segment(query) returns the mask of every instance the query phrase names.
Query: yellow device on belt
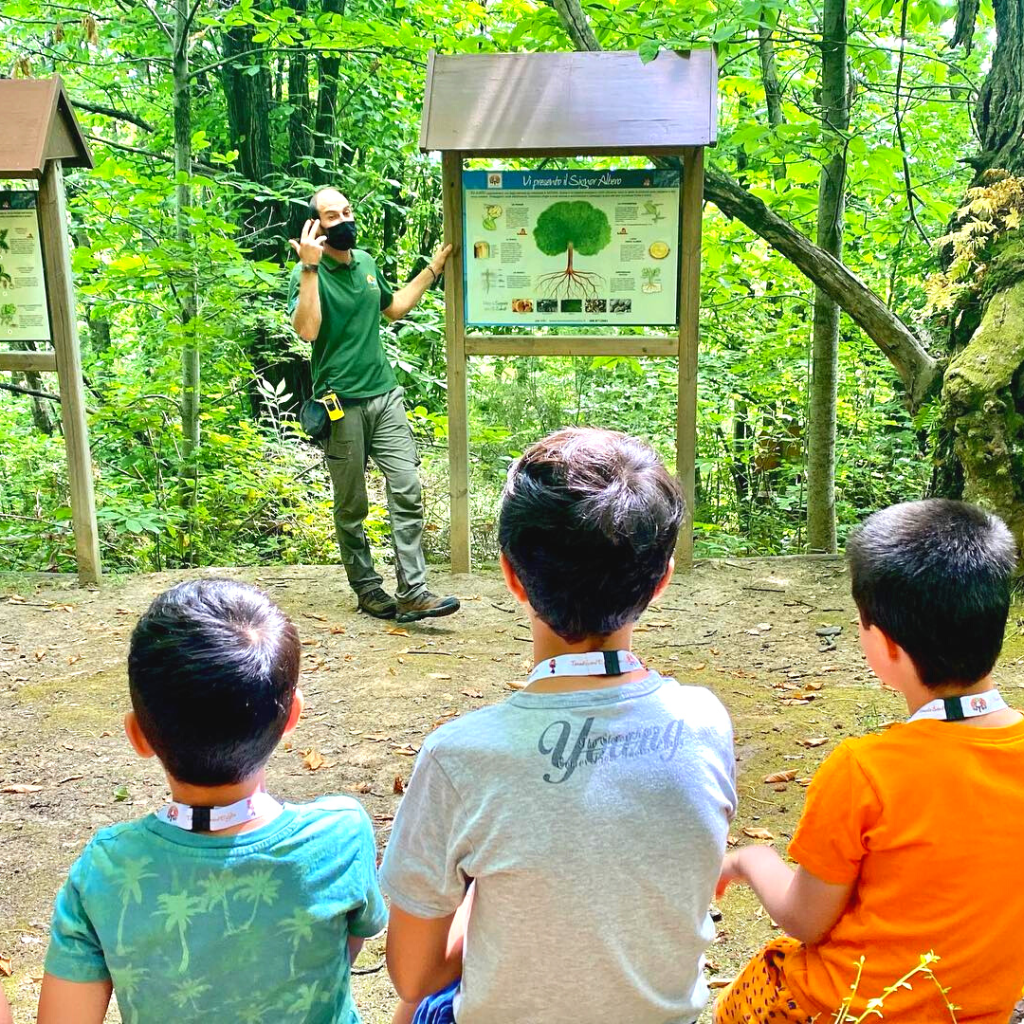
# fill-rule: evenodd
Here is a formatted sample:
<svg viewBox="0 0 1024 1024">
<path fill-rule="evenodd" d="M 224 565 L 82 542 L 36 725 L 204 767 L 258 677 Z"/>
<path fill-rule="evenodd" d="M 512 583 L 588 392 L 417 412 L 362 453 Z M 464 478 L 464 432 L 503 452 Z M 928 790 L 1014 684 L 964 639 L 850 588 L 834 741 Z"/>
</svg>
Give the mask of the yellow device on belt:
<svg viewBox="0 0 1024 1024">
<path fill-rule="evenodd" d="M 331 421 L 336 421 L 344 418 L 344 411 L 336 395 L 332 392 L 324 395 L 320 400 L 327 410 L 328 416 Z"/>
</svg>

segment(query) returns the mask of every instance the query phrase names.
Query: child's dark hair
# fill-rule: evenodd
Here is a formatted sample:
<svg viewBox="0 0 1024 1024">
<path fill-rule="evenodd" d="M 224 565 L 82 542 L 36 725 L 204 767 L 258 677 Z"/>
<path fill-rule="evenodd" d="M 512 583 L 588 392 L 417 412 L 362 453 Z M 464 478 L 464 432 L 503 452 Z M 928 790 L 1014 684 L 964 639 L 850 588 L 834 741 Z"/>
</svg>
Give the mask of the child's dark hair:
<svg viewBox="0 0 1024 1024">
<path fill-rule="evenodd" d="M 1012 576 L 1016 562 L 1016 542 L 1003 520 L 972 504 L 944 499 L 931 499 L 894 505 L 870 516 L 848 539 L 846 551 L 852 579 L 852 590 L 864 627 L 876 626 L 909 654 L 923 683 L 930 687 L 949 685 L 971 686 L 992 671 L 1000 653 L 1010 603 Z"/>
<path fill-rule="evenodd" d="M 137 624 L 131 638 L 128 666 L 130 693 L 134 711 L 145 736 L 168 772 L 176 779 L 193 785 L 210 786 L 237 783 L 260 770 L 281 738 L 290 711 L 299 676 L 301 648 L 297 630 L 284 613 L 256 586 L 225 579 L 207 579 L 181 583 L 157 597 Z"/>
<path fill-rule="evenodd" d="M 565 429 L 533 444 L 511 468 L 502 503 L 499 532 L 500 547 L 523 585 L 533 610 L 560 636 L 570 643 L 608 634 L 637 619 L 649 603 L 673 553 L 684 509 L 679 486 L 650 447 L 634 437 L 599 429 Z"/>
</svg>

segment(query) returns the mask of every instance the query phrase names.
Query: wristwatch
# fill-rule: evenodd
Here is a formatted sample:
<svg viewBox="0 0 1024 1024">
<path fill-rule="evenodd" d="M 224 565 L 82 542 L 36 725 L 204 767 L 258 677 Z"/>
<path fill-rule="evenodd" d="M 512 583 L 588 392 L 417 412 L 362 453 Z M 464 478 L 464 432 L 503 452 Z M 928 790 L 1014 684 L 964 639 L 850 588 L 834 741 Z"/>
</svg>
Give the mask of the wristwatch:
<svg viewBox="0 0 1024 1024">
<path fill-rule="evenodd" d="M 302 271 L 307 271 L 313 273 L 319 273 L 319 264 L 309 263 L 302 263 Z"/>
</svg>

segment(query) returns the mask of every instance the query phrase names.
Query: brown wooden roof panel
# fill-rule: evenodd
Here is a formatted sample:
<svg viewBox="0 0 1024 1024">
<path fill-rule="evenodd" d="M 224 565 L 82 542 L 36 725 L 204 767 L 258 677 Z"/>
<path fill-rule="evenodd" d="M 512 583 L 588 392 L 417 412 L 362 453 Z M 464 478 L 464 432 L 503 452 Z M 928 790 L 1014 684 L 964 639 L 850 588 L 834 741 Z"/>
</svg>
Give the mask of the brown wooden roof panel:
<svg viewBox="0 0 1024 1024">
<path fill-rule="evenodd" d="M 591 154 L 664 151 L 714 144 L 717 137 L 717 67 L 714 50 L 695 50 L 684 53 L 663 50 L 656 59 L 644 65 L 637 53 L 624 51 L 431 55 L 424 104 L 420 146 L 423 151 L 457 151 L 476 156 L 523 154 L 568 153 Z"/>
<path fill-rule="evenodd" d="M 0 178 L 40 178 L 47 160 L 60 159 L 65 167 L 93 167 L 91 153 L 75 117 L 60 78 L 56 76 L 48 79 L 0 79 Z"/>
</svg>

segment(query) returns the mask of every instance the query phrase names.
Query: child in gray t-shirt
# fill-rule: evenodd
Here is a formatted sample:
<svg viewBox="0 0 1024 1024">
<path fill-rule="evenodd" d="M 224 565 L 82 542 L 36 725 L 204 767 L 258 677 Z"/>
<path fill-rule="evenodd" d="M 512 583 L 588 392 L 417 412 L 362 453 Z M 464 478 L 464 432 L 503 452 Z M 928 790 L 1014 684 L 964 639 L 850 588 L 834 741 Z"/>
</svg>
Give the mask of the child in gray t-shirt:
<svg viewBox="0 0 1024 1024">
<path fill-rule="evenodd" d="M 532 446 L 511 469 L 501 511 L 502 566 L 509 589 L 524 605 L 531 621 L 535 668 L 524 691 L 439 728 L 425 742 L 396 820 L 381 870 L 382 887 L 392 897 L 387 966 L 403 1003 L 395 1019 L 419 1024 L 570 1021 L 684 1024 L 695 1021 L 707 999 L 701 955 L 715 934 L 708 913 L 736 803 L 731 724 L 721 703 L 705 688 L 686 687 L 646 669 L 629 648 L 639 614 L 668 586 L 683 504 L 677 485 L 652 450 L 636 439 L 602 430 L 564 430 Z"/>
</svg>

